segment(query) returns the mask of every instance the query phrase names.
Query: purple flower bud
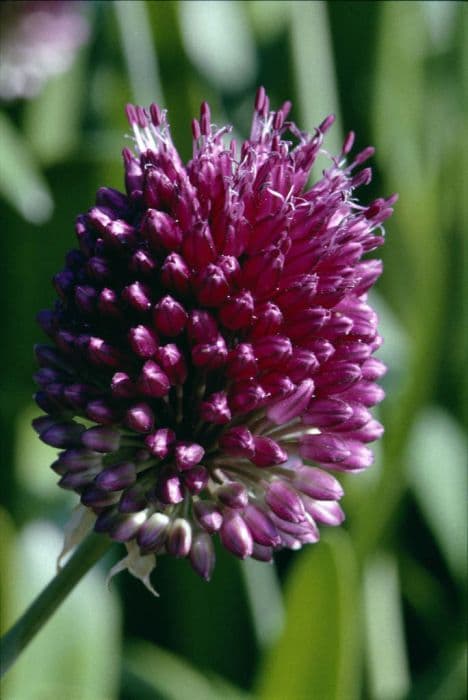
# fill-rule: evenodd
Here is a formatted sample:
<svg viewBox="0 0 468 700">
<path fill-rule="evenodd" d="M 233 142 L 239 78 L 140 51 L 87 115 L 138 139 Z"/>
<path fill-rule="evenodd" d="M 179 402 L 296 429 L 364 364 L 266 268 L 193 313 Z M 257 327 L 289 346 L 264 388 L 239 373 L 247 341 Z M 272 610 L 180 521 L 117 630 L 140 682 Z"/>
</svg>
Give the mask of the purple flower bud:
<svg viewBox="0 0 468 700">
<path fill-rule="evenodd" d="M 254 380 L 247 380 L 240 382 L 233 387 L 230 397 L 230 405 L 232 410 L 236 413 L 247 413 L 253 410 L 259 406 L 265 398 L 266 392 L 259 383 Z"/>
<path fill-rule="evenodd" d="M 142 225 L 143 231 L 147 238 L 152 248 L 158 253 L 162 250 L 170 250 L 168 251 L 178 250 L 182 241 L 182 232 L 172 217 L 165 213 L 154 209 L 149 209 Z"/>
<path fill-rule="evenodd" d="M 182 305 L 170 296 L 165 296 L 154 306 L 153 321 L 157 331 L 163 335 L 170 336 L 176 336 L 180 334 L 185 327 L 188 317 Z"/>
<path fill-rule="evenodd" d="M 176 518 L 171 525 L 166 542 L 166 549 L 170 555 L 181 558 L 185 557 L 189 554 L 192 544 L 192 530 L 188 521 L 182 518 Z"/>
<path fill-rule="evenodd" d="M 137 281 L 124 288 L 122 292 L 122 298 L 132 309 L 141 314 L 143 314 L 150 310 L 151 306 L 150 290 L 148 286 Z"/>
<path fill-rule="evenodd" d="M 245 290 L 234 296 L 229 298 L 220 309 L 220 320 L 225 327 L 231 330 L 237 330 L 249 325 L 254 311 L 254 301 L 251 292 Z"/>
<path fill-rule="evenodd" d="M 246 507 L 249 499 L 246 488 L 240 482 L 230 482 L 218 487 L 216 491 L 216 496 L 221 503 L 233 509 L 242 509 Z"/>
<path fill-rule="evenodd" d="M 268 409 L 267 413 L 270 420 L 278 426 L 295 418 L 305 411 L 312 397 L 315 386 L 312 379 L 306 379 L 301 382 L 293 392 L 276 404 Z"/>
<path fill-rule="evenodd" d="M 253 550 L 253 540 L 250 531 L 241 515 L 235 511 L 227 511 L 224 516 L 223 523 L 220 530 L 220 538 L 223 546 L 239 558 L 244 559 L 250 556 Z"/>
<path fill-rule="evenodd" d="M 288 363 L 287 368 L 288 375 L 294 382 L 298 382 L 309 377 L 318 369 L 319 365 L 316 355 L 312 351 L 302 348 L 293 349 L 293 354 Z"/>
<path fill-rule="evenodd" d="M 91 450 L 83 448 L 71 448 L 59 454 L 59 461 L 63 464 L 66 471 L 78 471 L 101 466 L 102 464 L 102 455 Z"/>
<path fill-rule="evenodd" d="M 315 500 L 305 497 L 304 502 L 307 512 L 316 520 L 326 525 L 335 526 L 339 525 L 344 521 L 345 517 L 341 508 L 337 502 L 333 500 Z"/>
<path fill-rule="evenodd" d="M 219 307 L 225 300 L 229 291 L 229 285 L 221 268 L 213 264 L 209 264 L 208 266 L 198 273 L 194 280 L 194 286 L 199 303 L 205 306 L 212 307 Z"/>
<path fill-rule="evenodd" d="M 144 511 L 138 512 L 131 515 L 122 515 L 113 523 L 111 525 L 109 529 L 109 533 L 112 539 L 118 542 L 126 542 L 134 538 L 139 531 L 140 528 L 145 521 L 146 515 Z"/>
<path fill-rule="evenodd" d="M 254 436 L 254 454 L 250 459 L 257 467 L 268 467 L 284 463 L 288 458 L 287 452 L 278 445 L 275 441 L 270 438 L 261 436 Z"/>
<path fill-rule="evenodd" d="M 131 462 L 121 462 L 105 469 L 99 473 L 95 480 L 96 485 L 106 491 L 116 491 L 121 490 L 133 484 L 136 479 L 136 470 L 135 465 Z"/>
<path fill-rule="evenodd" d="M 99 453 L 109 453 L 117 451 L 120 447 L 121 433 L 119 429 L 108 426 L 91 427 L 82 434 L 81 439 L 82 443 L 86 447 Z"/>
<path fill-rule="evenodd" d="M 223 451 L 227 452 L 229 455 L 249 458 L 253 457 L 255 450 L 254 438 L 249 430 L 242 426 L 231 428 L 222 434 L 219 440 L 219 444 Z"/>
<path fill-rule="evenodd" d="M 197 443 L 185 442 L 180 442 L 176 444 L 175 451 L 175 457 L 177 468 L 181 471 L 190 469 L 198 464 L 203 458 L 205 451 L 203 447 Z"/>
<path fill-rule="evenodd" d="M 214 262 L 216 255 L 213 239 L 209 228 L 207 224 L 196 225 L 185 235 L 182 246 L 182 252 L 185 259 L 192 268 L 201 269 Z"/>
<path fill-rule="evenodd" d="M 263 562 L 271 562 L 273 558 L 273 551 L 272 547 L 265 546 L 254 542 L 253 546 L 253 550 L 251 556 L 254 559 Z"/>
<path fill-rule="evenodd" d="M 220 529 L 223 521 L 223 517 L 217 505 L 211 501 L 205 501 L 199 500 L 194 503 L 193 507 L 194 513 L 201 526 L 205 529 L 207 533 L 212 534 Z"/>
<path fill-rule="evenodd" d="M 170 523 L 170 518 L 166 515 L 162 513 L 153 513 L 144 523 L 139 529 L 137 535 L 137 542 L 143 554 L 159 551 L 165 543 Z"/>
<path fill-rule="evenodd" d="M 353 410 L 351 406 L 340 399 L 334 398 L 328 399 L 318 399 L 312 402 L 309 406 L 306 413 L 303 414 L 302 419 L 305 425 L 312 425 L 318 428 L 329 428 L 338 426 L 346 421 L 352 416 Z"/>
<path fill-rule="evenodd" d="M 47 444 L 58 448 L 75 447 L 79 445 L 81 441 L 81 438 L 85 430 L 84 426 L 78 424 L 73 422 L 56 422 L 40 432 L 40 439 Z"/>
<path fill-rule="evenodd" d="M 300 441 L 300 447 L 299 452 L 303 458 L 313 460 L 320 463 L 329 463 L 337 464 L 342 462 L 350 456 L 351 452 L 346 442 L 338 437 L 328 433 L 321 433 L 323 434 L 311 435 L 307 434 L 303 435 Z"/>
<path fill-rule="evenodd" d="M 91 337 L 89 341 L 88 350 L 89 358 L 93 364 L 119 368 L 123 361 L 122 353 L 100 338 Z"/>
<path fill-rule="evenodd" d="M 136 513 L 146 508 L 148 504 L 148 500 L 146 496 L 146 487 L 138 482 L 126 488 L 120 498 L 118 508 L 120 513 Z"/>
<path fill-rule="evenodd" d="M 167 376 L 172 385 L 177 385 L 184 384 L 187 378 L 187 366 L 183 354 L 175 344 L 168 344 L 159 348 L 156 354 L 157 360 Z"/>
<path fill-rule="evenodd" d="M 191 273 L 189 268 L 182 257 L 176 253 L 171 253 L 165 260 L 161 268 L 161 279 L 165 287 L 166 287 L 175 293 L 181 296 L 185 296 L 189 293 Z"/>
<path fill-rule="evenodd" d="M 136 387 L 129 375 L 124 372 L 118 372 L 113 375 L 111 382 L 111 390 L 113 395 L 117 398 L 124 398 L 126 399 L 135 397 L 136 391 Z"/>
<path fill-rule="evenodd" d="M 199 494 L 206 486 L 209 479 L 209 474 L 206 468 L 201 465 L 199 465 L 183 472 L 183 482 L 187 489 L 193 494 Z"/>
<path fill-rule="evenodd" d="M 190 313 L 187 328 L 188 337 L 193 344 L 209 344 L 214 343 L 217 339 L 219 334 L 217 325 L 211 314 L 205 311 L 201 311 L 196 309 Z"/>
<path fill-rule="evenodd" d="M 335 500 L 340 499 L 343 495 L 343 489 L 337 480 L 329 474 L 319 469 L 305 466 L 301 466 L 295 470 L 292 483 L 295 488 L 305 494 L 313 498 L 324 500 Z"/>
<path fill-rule="evenodd" d="M 206 581 L 210 580 L 214 568 L 215 560 L 215 554 L 212 539 L 207 533 L 199 533 L 194 536 L 190 552 L 190 562 L 195 572 Z"/>
<path fill-rule="evenodd" d="M 252 345 L 245 343 L 241 343 L 229 352 L 226 372 L 228 376 L 237 380 L 247 379 L 255 375 L 258 372 L 257 363 Z"/>
<path fill-rule="evenodd" d="M 138 388 L 143 395 L 150 397 L 159 398 L 168 394 L 170 387 L 169 379 L 158 364 L 152 360 L 148 360 L 143 366 L 137 384 Z"/>
<path fill-rule="evenodd" d="M 254 541 L 258 544 L 269 547 L 278 545 L 281 542 L 276 528 L 270 517 L 259 507 L 250 503 L 246 508 L 243 515 L 246 523 L 252 535 Z"/>
<path fill-rule="evenodd" d="M 99 509 L 107 507 L 117 502 L 119 497 L 117 494 L 105 491 L 92 484 L 86 488 L 81 495 L 81 503 L 93 509 Z"/>
<path fill-rule="evenodd" d="M 266 491 L 265 500 L 268 505 L 277 516 L 282 519 L 294 523 L 301 523 L 305 517 L 305 512 L 303 502 L 295 490 L 285 482 L 280 480 L 276 480 L 269 485 Z"/>
<path fill-rule="evenodd" d="M 154 414 L 151 408 L 147 403 L 142 402 L 133 405 L 126 413 L 126 423 L 129 428 L 139 433 L 146 433 L 151 431 L 154 425 Z"/>
<path fill-rule="evenodd" d="M 145 438 L 145 444 L 153 455 L 162 459 L 167 456 L 175 442 L 176 436 L 173 430 L 166 428 L 160 428 Z"/>
<path fill-rule="evenodd" d="M 261 338 L 271 336 L 279 331 L 283 322 L 283 315 L 278 306 L 270 302 L 266 302 L 256 307 L 251 336 L 253 338 Z"/>
<path fill-rule="evenodd" d="M 86 407 L 86 414 L 88 418 L 98 423 L 106 425 L 111 425 L 118 421 L 120 416 L 120 412 L 111 406 L 108 401 L 101 399 L 96 399 L 89 402 Z"/>
<path fill-rule="evenodd" d="M 165 469 L 159 477 L 156 489 L 156 494 L 161 501 L 166 504 L 177 504 L 184 500 L 184 490 L 180 476 L 174 471 L 170 469 Z"/>
<path fill-rule="evenodd" d="M 192 350 L 192 360 L 195 366 L 208 370 L 212 370 L 217 369 L 223 365 L 226 361 L 228 353 L 225 341 L 223 337 L 220 335 L 214 343 L 195 345 Z"/>
<path fill-rule="evenodd" d="M 226 392 L 216 392 L 210 396 L 207 400 L 201 403 L 200 408 L 200 415 L 205 421 L 219 425 L 227 424 L 231 419 L 231 412 L 228 405 Z"/>
<path fill-rule="evenodd" d="M 284 363 L 292 356 L 292 348 L 291 341 L 286 336 L 270 336 L 258 340 L 253 345 L 255 354 L 260 368 L 264 370 Z"/>
<path fill-rule="evenodd" d="M 129 342 L 134 353 L 140 357 L 147 359 L 154 355 L 158 347 L 158 340 L 156 335 L 153 330 L 146 326 L 142 325 L 139 325 L 134 328 L 131 328 L 129 332 Z"/>
</svg>

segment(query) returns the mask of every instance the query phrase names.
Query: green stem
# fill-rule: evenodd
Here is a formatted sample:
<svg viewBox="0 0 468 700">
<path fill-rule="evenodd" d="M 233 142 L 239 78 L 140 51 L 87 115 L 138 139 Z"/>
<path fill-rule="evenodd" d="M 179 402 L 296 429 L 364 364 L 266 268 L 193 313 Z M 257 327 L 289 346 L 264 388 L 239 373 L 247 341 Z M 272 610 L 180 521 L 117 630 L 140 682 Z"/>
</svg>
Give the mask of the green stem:
<svg viewBox="0 0 468 700">
<path fill-rule="evenodd" d="M 98 561 L 109 548 L 112 543 L 110 539 L 102 535 L 90 534 L 77 549 L 65 565 L 33 602 L 30 606 L 9 631 L 4 635 L 0 641 L 1 675 L 5 673 L 14 663 L 19 655 L 56 610 L 61 603 L 93 565 Z"/>
</svg>

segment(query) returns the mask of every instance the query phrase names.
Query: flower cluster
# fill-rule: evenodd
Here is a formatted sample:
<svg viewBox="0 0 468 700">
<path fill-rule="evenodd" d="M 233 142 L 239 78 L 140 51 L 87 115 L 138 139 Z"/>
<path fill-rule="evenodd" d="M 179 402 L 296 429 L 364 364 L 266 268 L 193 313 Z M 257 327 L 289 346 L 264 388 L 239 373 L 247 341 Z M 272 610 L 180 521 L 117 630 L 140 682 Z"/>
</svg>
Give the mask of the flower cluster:
<svg viewBox="0 0 468 700">
<path fill-rule="evenodd" d="M 383 244 L 382 222 L 390 215 L 395 196 L 363 206 L 355 202 L 354 191 L 371 180 L 370 168 L 358 169 L 374 152 L 368 147 L 347 164 L 354 137 L 351 133 L 321 179 L 309 189 L 308 177 L 333 119 L 329 117 L 309 136 L 288 120 L 289 102 L 272 112 L 264 89 L 258 89 L 250 138 L 240 146 L 225 140 L 230 128 L 213 126 L 208 105 L 203 103 L 199 120 L 193 120 L 193 158 L 185 167 L 172 142 L 165 112 L 154 104 L 147 110 L 129 105 L 126 112 L 134 135 L 135 151 L 123 150 L 126 194 L 104 187 L 97 192 L 96 205 L 76 220 L 79 248 L 68 253 L 65 268 L 53 279 L 59 298 L 54 309 L 39 313 L 39 322 L 54 344 L 36 346 L 39 365 L 37 403 L 48 414 L 34 421 L 41 440 L 62 450 L 53 466 L 62 487 L 76 491 L 89 513 L 95 530 L 127 544 L 128 556 L 122 565 L 146 580 L 159 552 L 187 558 L 202 577 L 209 580 L 214 564 L 213 534 L 217 533 L 223 546 L 238 557 L 270 561 L 275 548 L 296 548 L 319 539 L 318 524 L 339 525 L 344 516 L 339 504 L 343 491 L 330 470 L 357 472 L 370 466 L 373 454 L 366 444 L 380 437 L 383 429 L 368 410 L 384 397 L 376 382 L 386 367 L 371 355 L 381 345 L 376 314 L 367 302 L 367 292 L 381 273 L 381 261 L 361 257 Z"/>
</svg>

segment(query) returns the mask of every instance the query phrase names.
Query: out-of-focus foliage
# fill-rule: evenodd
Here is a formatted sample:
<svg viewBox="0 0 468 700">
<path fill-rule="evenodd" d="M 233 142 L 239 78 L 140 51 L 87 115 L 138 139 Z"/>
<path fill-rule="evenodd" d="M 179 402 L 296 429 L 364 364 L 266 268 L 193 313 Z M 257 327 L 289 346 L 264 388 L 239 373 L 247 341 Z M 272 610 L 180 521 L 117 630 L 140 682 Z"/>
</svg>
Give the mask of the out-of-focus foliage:
<svg viewBox="0 0 468 700">
<path fill-rule="evenodd" d="M 73 243 L 73 217 L 90 207 L 99 185 L 122 187 L 120 155 L 128 130 L 123 111 L 125 101 L 158 101 L 170 110 L 172 131 L 184 157 L 190 158 L 190 122 L 203 98 L 210 100 L 217 123 L 231 122 L 241 136 L 246 135 L 256 85 L 265 84 L 275 103 L 292 98 L 296 121 L 309 130 L 332 110 L 339 118 L 326 146 L 333 152 L 346 130 L 355 129 L 359 146 L 376 145 L 375 177 L 367 197 L 401 193 L 383 251 L 386 270 L 374 301 L 380 312 L 386 343 L 381 352 L 390 370 L 384 382 L 388 397 L 379 414 L 387 433 L 378 449 L 376 465 L 366 474 L 346 481 L 347 532 L 335 533 L 301 552 L 280 554 L 274 567 L 240 564 L 221 552 L 213 581 L 207 586 L 182 562 L 160 560 L 153 579 L 161 598 L 155 599 L 130 577 L 122 575 L 115 586 L 120 594 L 122 628 L 115 597 L 104 588 L 102 571 L 88 576 L 30 648 L 3 687 L 4 700 L 35 700 L 59 697 L 95 700 L 258 698 L 266 700 L 358 700 L 457 700 L 464 696 L 463 595 L 465 582 L 466 412 L 461 388 L 467 351 L 462 273 L 468 199 L 462 189 L 468 170 L 463 84 L 467 85 L 467 6 L 460 2 L 281 2 L 274 0 L 177 1 L 87 2 L 84 7 L 92 36 L 68 72 L 50 80 L 35 99 L 4 104 L 0 117 L 2 219 L 3 351 L 1 409 L 2 513 L 1 603 L 5 627 L 39 590 L 51 572 L 60 547 L 57 533 L 71 509 L 70 499 L 55 487 L 55 475 L 46 466 L 53 458 L 30 431 L 33 360 L 31 346 L 40 337 L 33 316 L 53 298 L 49 281 Z"/>
</svg>

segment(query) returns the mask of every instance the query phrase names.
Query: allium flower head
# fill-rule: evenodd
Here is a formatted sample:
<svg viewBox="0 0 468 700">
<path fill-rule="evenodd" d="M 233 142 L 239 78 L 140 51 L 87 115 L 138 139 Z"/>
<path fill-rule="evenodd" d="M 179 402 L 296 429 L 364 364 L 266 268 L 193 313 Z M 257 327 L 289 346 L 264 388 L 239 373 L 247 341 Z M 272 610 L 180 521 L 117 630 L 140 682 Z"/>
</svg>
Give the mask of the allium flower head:
<svg viewBox="0 0 468 700">
<path fill-rule="evenodd" d="M 367 292 L 381 273 L 381 261 L 361 259 L 383 243 L 382 222 L 390 215 L 395 197 L 362 206 L 355 200 L 355 189 L 371 180 L 370 168 L 358 169 L 374 152 L 369 147 L 347 163 L 354 135 L 347 136 L 341 153 L 311 188 L 306 182 L 333 119 L 329 117 L 309 136 L 288 120 L 289 102 L 273 113 L 262 87 L 257 94 L 250 138 L 240 146 L 225 140 L 230 128 L 213 126 L 206 102 L 193 124 L 193 159 L 184 166 L 173 144 L 164 110 L 129 106 L 127 112 L 136 150 L 123 149 L 126 194 L 104 187 L 97 192 L 96 205 L 76 220 L 79 247 L 67 255 L 65 268 L 53 279 L 60 298 L 53 310 L 41 312 L 38 319 L 54 345 L 38 345 L 37 402 L 47 415 L 34 421 L 41 440 L 62 450 L 53 466 L 63 488 L 77 491 L 95 530 L 127 544 L 128 556 L 119 564 L 147 582 L 157 553 L 188 557 L 195 571 L 208 580 L 214 565 L 213 535 L 236 557 L 270 561 L 275 548 L 295 548 L 319 540 L 319 525 L 340 525 L 344 516 L 339 504 L 343 491 L 331 471 L 357 472 L 370 466 L 373 454 L 366 445 L 382 435 L 382 427 L 368 410 L 384 397 L 376 382 L 386 367 L 371 355 L 381 345 L 376 314 L 367 302 Z"/>
</svg>

